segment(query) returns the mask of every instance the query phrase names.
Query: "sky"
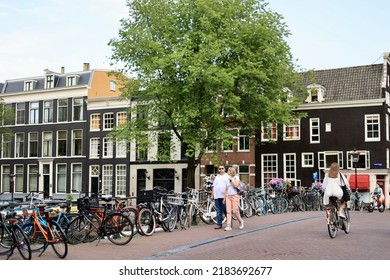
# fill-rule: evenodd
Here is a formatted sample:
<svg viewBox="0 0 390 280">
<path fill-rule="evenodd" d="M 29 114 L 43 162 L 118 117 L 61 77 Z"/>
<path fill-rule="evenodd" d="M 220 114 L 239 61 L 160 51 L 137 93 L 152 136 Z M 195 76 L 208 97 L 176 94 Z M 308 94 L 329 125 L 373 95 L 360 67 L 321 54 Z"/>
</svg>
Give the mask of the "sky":
<svg viewBox="0 0 390 280">
<path fill-rule="evenodd" d="M 110 39 L 117 37 L 121 19 L 127 17 L 128 11 L 125 0 L 0 0 L 0 83 L 8 79 L 17 79 L 43 75 L 45 68 L 59 73 L 62 66 L 66 72 L 82 71 L 83 63 L 90 63 L 91 69 L 116 69 L 110 65 L 111 48 L 107 45 Z M 387 21 L 390 2 L 386 0 L 280 0 L 268 0 L 268 8 L 282 15 L 283 20 L 291 34 L 286 40 L 290 46 L 294 61 L 301 69 L 314 70 L 328 69 L 382 63 L 384 52 L 390 52 L 390 40 Z"/>
</svg>

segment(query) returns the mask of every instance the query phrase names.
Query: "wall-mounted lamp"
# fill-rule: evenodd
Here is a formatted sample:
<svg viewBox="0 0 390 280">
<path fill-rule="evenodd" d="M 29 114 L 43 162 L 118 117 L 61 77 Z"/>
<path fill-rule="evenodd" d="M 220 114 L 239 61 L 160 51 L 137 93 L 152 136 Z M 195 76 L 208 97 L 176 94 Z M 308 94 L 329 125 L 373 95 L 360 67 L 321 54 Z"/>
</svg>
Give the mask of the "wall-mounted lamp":
<svg viewBox="0 0 390 280">
<path fill-rule="evenodd" d="M 150 176 L 148 172 L 149 171 L 145 171 L 145 177 L 149 180 L 150 180 Z"/>
<path fill-rule="evenodd" d="M 177 171 L 175 169 L 174 174 L 175 178 L 178 180 L 179 180 L 179 176 Z"/>
</svg>

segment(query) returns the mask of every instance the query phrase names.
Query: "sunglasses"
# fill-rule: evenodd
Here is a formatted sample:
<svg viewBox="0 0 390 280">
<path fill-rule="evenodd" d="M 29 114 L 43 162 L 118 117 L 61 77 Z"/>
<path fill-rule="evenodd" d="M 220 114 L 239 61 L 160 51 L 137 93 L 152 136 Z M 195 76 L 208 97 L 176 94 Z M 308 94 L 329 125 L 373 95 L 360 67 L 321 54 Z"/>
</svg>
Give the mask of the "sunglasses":
<svg viewBox="0 0 390 280">
<path fill-rule="evenodd" d="M 224 168 L 219 168 L 219 170 L 224 170 Z"/>
</svg>

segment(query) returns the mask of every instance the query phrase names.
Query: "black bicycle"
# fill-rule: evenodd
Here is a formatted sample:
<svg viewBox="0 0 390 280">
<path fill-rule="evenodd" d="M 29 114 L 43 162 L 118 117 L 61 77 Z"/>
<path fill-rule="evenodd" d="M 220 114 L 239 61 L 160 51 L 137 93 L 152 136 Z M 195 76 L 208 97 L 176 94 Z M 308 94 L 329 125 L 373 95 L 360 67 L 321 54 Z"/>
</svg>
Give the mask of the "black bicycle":
<svg viewBox="0 0 390 280">
<path fill-rule="evenodd" d="M 331 206 L 326 208 L 326 220 L 327 222 L 328 232 L 331 238 L 335 238 L 338 230 L 344 230 L 345 233 L 348 234 L 350 230 L 350 217 L 348 209 L 348 207 L 345 207 L 344 210 L 345 218 L 341 218 L 338 213 L 339 205 L 339 201 L 337 197 L 331 196 L 329 199 L 331 203 Z"/>
</svg>

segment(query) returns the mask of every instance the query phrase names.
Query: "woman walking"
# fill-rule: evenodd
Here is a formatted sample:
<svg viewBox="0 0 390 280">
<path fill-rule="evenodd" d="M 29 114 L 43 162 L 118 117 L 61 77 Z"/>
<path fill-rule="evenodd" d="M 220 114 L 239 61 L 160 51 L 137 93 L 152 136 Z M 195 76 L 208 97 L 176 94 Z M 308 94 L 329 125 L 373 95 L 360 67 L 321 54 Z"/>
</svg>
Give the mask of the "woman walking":
<svg viewBox="0 0 390 280">
<path fill-rule="evenodd" d="M 232 214 L 234 214 L 239 222 L 239 228 L 242 229 L 244 228 L 244 222 L 240 215 L 239 208 L 238 209 L 239 204 L 240 196 L 237 189 L 240 184 L 240 180 L 238 174 L 237 176 L 235 168 L 231 167 L 229 167 L 227 172 L 229 176 L 229 182 L 227 185 L 225 194 L 225 198 L 227 217 L 227 225 L 224 230 L 228 231 L 232 230 Z"/>
</svg>

